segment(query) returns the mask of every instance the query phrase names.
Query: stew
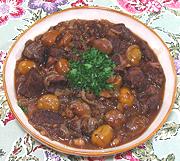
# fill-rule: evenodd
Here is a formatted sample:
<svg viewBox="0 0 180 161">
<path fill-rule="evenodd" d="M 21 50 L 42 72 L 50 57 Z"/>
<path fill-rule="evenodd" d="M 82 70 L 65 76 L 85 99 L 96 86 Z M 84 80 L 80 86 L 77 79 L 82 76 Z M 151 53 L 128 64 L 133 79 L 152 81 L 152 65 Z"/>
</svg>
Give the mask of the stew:
<svg viewBox="0 0 180 161">
<path fill-rule="evenodd" d="M 89 149 L 107 148 L 121 145 L 137 138 L 147 129 L 157 115 L 162 103 L 164 90 L 165 78 L 162 68 L 156 56 L 146 42 L 138 37 L 123 24 L 113 24 L 106 20 L 72 20 L 70 21 L 62 22 L 55 26 L 50 28 L 48 31 L 32 40 L 26 42 L 21 58 L 17 62 L 15 72 L 15 84 L 18 103 L 27 116 L 29 121 L 41 134 L 64 144 L 74 147 Z"/>
</svg>

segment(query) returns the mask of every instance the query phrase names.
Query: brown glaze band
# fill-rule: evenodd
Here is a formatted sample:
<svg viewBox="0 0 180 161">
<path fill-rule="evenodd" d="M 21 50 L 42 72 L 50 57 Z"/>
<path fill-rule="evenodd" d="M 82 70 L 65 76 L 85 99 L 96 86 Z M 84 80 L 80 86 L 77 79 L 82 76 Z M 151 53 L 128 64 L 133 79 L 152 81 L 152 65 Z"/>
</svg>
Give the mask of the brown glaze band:
<svg viewBox="0 0 180 161">
<path fill-rule="evenodd" d="M 81 149 L 73 150 L 67 148 L 61 147 L 56 146 L 49 142 L 44 140 L 45 139 L 41 138 L 26 127 L 26 126 L 21 120 L 14 110 L 9 98 L 6 86 L 7 86 L 5 78 L 5 75 L 6 63 L 12 51 L 16 44 L 23 35 L 34 26 L 42 21 L 47 18 L 60 13 L 69 11 L 69 10 L 88 9 L 95 9 L 104 10 L 117 13 L 121 15 L 123 15 L 132 19 L 139 22 L 141 24 L 146 28 L 152 32 L 153 34 L 157 36 L 160 41 L 161 41 L 168 51 L 169 51 L 168 47 L 166 45 L 157 33 L 137 19 L 132 16 L 125 13 L 120 12 L 109 8 L 103 7 L 91 7 L 88 6 L 84 7 L 76 7 L 67 9 L 57 12 L 56 12 L 41 19 L 36 21 L 33 25 L 26 30 L 19 36 L 18 37 L 16 41 L 12 46 L 8 52 L 5 62 L 3 70 L 3 82 L 5 93 L 5 95 L 7 99 L 8 104 L 13 114 L 25 131 L 31 135 L 36 139 L 42 143 L 60 152 L 68 154 L 84 156 L 104 156 L 116 154 L 118 153 L 127 151 L 136 147 L 142 144 L 152 137 L 163 125 L 171 112 L 173 105 L 175 101 L 176 95 L 176 91 L 177 81 L 176 72 L 174 64 L 173 59 L 170 54 L 170 51 L 169 54 L 169 58 L 171 62 L 171 65 L 173 69 L 173 73 L 175 78 L 174 85 L 173 98 L 171 104 L 171 105 L 168 111 L 161 122 L 152 133 L 149 134 L 149 136 L 139 142 L 128 147 L 123 149 L 120 149 L 110 150 L 106 152 L 97 152 L 97 150 L 95 150 L 92 152 L 81 152 Z"/>
</svg>

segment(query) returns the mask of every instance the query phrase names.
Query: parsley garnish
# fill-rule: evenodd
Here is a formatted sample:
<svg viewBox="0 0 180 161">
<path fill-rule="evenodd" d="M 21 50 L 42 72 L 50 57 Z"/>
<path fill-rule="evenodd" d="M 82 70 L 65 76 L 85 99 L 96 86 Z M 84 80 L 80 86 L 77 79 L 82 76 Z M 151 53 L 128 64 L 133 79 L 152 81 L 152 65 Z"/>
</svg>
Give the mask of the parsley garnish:
<svg viewBox="0 0 180 161">
<path fill-rule="evenodd" d="M 23 106 L 19 101 L 18 104 L 18 105 L 26 115 L 28 112 L 28 111 L 27 107 Z"/>
<path fill-rule="evenodd" d="M 94 48 L 92 48 L 88 50 L 81 54 L 80 59 L 79 61 L 70 61 L 70 70 L 67 74 L 67 78 L 68 78 L 72 87 L 79 89 L 83 89 L 87 91 L 92 91 L 94 94 L 99 95 L 100 92 L 104 89 L 112 89 L 113 87 L 113 85 L 109 83 L 106 82 L 108 78 L 112 76 L 113 74 L 113 69 L 115 66 L 115 65 L 111 59 L 109 59 L 108 55 Z"/>
</svg>

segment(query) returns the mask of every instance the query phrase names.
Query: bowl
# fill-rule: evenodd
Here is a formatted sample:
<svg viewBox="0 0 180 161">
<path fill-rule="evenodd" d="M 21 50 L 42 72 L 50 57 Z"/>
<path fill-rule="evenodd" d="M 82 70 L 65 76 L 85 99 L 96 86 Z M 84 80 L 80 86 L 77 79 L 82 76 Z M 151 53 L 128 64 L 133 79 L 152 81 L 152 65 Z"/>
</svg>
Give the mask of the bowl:
<svg viewBox="0 0 180 161">
<path fill-rule="evenodd" d="M 166 120 L 171 111 L 175 99 L 176 87 L 176 76 L 174 64 L 168 49 L 165 44 L 162 40 L 154 31 L 150 29 L 142 23 L 134 18 L 126 14 L 113 10 L 107 8 L 93 7 L 81 7 L 79 8 L 74 8 L 61 11 L 50 15 L 38 21 L 34 24 L 27 30 L 23 34 L 19 36 L 9 51 L 5 64 L 3 73 L 4 81 L 4 88 L 8 103 L 14 115 L 18 121 L 25 131 L 31 135 L 37 140 L 43 144 L 60 152 L 68 154 L 86 156 L 101 156 L 110 155 L 129 150 L 143 143 L 152 137 L 160 128 Z M 89 20 L 100 19 L 104 19 L 108 20 L 113 23 L 124 23 L 128 28 L 142 39 L 148 42 L 149 45 L 157 56 L 162 67 L 163 68 L 166 80 L 164 96 L 161 109 L 156 117 L 152 123 L 146 131 L 140 136 L 134 140 L 125 144 L 121 145 L 117 147 L 109 148 L 105 149 L 93 150 L 74 148 L 60 143 L 56 141 L 53 141 L 46 137 L 41 135 L 32 125 L 28 123 L 28 119 L 17 103 L 14 81 L 15 77 L 14 70 L 15 70 L 16 62 L 21 56 L 26 41 L 46 32 L 51 26 L 54 26 L 63 21 L 71 20 L 74 19 L 82 19 Z"/>
</svg>

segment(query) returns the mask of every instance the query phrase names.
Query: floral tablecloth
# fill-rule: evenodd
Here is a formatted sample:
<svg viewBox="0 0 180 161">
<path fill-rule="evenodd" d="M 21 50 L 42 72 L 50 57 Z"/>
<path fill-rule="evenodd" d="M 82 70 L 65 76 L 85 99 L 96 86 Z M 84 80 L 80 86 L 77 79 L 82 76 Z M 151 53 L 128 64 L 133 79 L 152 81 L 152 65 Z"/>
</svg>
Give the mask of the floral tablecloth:
<svg viewBox="0 0 180 161">
<path fill-rule="evenodd" d="M 180 161 L 180 85 L 180 0 L 25 0 L 0 0 L 0 161 L 72 161 L 80 160 L 95 161 L 103 161 L 107 160 L 122 161 Z M 37 20 L 54 12 L 76 6 L 104 6 L 124 12 L 128 13 L 139 19 L 159 34 L 166 43 L 170 50 L 171 54 L 174 58 L 177 71 L 178 82 L 177 87 L 177 98 L 173 108 L 173 110 L 168 120 L 161 129 L 157 132 L 155 136 L 141 146 L 127 152 L 108 157 L 93 158 L 89 157 L 87 158 L 62 154 L 52 150 L 37 142 L 21 128 L 11 112 L 9 108 L 4 94 L 3 87 L 2 73 L 3 65 L 7 53 L 10 47 L 15 40 L 17 36 L 25 30 Z"/>
</svg>

